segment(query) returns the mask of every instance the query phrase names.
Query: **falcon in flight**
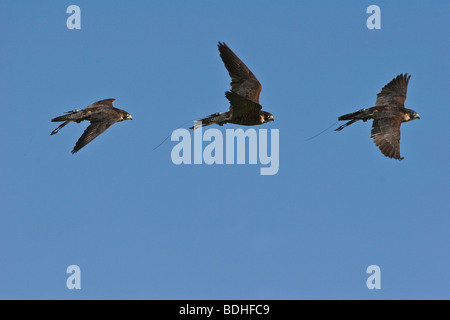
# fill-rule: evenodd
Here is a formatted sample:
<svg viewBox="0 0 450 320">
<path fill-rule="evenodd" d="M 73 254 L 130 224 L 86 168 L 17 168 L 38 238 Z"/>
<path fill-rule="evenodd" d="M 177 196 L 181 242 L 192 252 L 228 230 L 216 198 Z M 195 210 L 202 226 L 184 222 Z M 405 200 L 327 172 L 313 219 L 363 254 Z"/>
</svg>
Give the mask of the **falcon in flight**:
<svg viewBox="0 0 450 320">
<path fill-rule="evenodd" d="M 401 160 L 404 158 L 400 156 L 400 127 L 402 122 L 407 122 L 416 119 L 420 119 L 419 114 L 413 110 L 405 108 L 404 105 L 406 99 L 408 82 L 411 76 L 400 74 L 382 89 L 377 95 L 376 106 L 366 109 L 362 109 L 356 112 L 344 115 L 338 118 L 338 120 L 350 120 L 338 128 L 334 131 L 339 131 L 353 123 L 359 120 L 366 121 L 373 118 L 371 137 L 382 153 L 387 157 Z"/>
<path fill-rule="evenodd" d="M 222 126 L 227 123 L 250 126 L 263 124 L 270 121 L 274 121 L 274 117 L 270 112 L 262 111 L 262 107 L 259 103 L 259 97 L 262 87 L 259 81 L 243 62 L 239 59 L 229 47 L 224 43 L 218 42 L 218 48 L 223 62 L 228 71 L 231 78 L 231 91 L 227 91 L 225 95 L 230 104 L 229 111 L 222 113 L 218 112 L 200 120 L 202 124 L 196 124 L 192 129 L 213 124 L 218 124 Z"/>
<path fill-rule="evenodd" d="M 50 121 L 55 122 L 64 122 L 54 130 L 51 135 L 57 134 L 59 130 L 69 123 L 72 122 L 80 123 L 82 121 L 86 120 L 90 121 L 90 125 L 86 129 L 77 142 L 72 152 L 73 155 L 116 122 L 127 120 L 133 120 L 130 114 L 123 110 L 113 107 L 113 103 L 116 99 L 106 99 L 94 103 L 82 110 L 73 110 L 68 112 L 64 115 L 55 118 Z"/>
</svg>

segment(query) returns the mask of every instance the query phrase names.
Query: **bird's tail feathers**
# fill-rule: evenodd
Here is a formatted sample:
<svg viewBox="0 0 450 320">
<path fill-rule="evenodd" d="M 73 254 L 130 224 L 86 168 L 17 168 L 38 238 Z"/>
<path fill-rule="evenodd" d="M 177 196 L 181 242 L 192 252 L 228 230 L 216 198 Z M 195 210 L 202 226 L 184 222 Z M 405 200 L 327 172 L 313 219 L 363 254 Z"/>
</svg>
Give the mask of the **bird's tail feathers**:
<svg viewBox="0 0 450 320">
<path fill-rule="evenodd" d="M 214 124 L 218 124 L 221 126 L 227 122 L 228 118 L 228 113 L 222 113 L 218 112 L 210 115 L 202 119 L 195 121 L 194 126 L 190 127 L 190 129 L 196 129 L 200 127 L 202 127 Z"/>
<path fill-rule="evenodd" d="M 69 120 L 73 120 L 75 117 L 74 115 L 78 113 L 80 111 L 76 109 L 71 111 L 66 112 L 66 114 L 52 119 L 51 121 L 54 122 L 60 122 Z"/>
<path fill-rule="evenodd" d="M 366 121 L 370 119 L 370 115 L 371 111 L 368 109 L 361 109 L 361 110 L 351 113 L 340 116 L 338 119 L 340 121 L 351 120 L 346 123 L 340 126 L 339 128 L 335 129 L 335 131 L 339 131 L 357 121 L 361 120 Z"/>
<path fill-rule="evenodd" d="M 333 131 L 340 131 L 346 127 L 350 125 L 359 120 L 361 119 L 353 119 L 351 120 L 346 123 L 342 125 Z M 339 120 L 347 120 L 345 119 L 340 119 L 339 117 Z"/>
<path fill-rule="evenodd" d="M 368 108 L 370 109 L 361 109 L 355 112 L 343 115 L 338 118 L 339 121 L 346 120 L 351 120 L 355 119 L 360 120 L 367 120 L 372 117 L 373 108 Z"/>
<path fill-rule="evenodd" d="M 66 121 L 59 126 L 55 129 L 52 131 L 51 135 L 57 134 L 59 131 L 61 129 L 66 125 L 71 122 L 73 121 L 71 120 L 67 120 L 69 121 Z"/>
</svg>

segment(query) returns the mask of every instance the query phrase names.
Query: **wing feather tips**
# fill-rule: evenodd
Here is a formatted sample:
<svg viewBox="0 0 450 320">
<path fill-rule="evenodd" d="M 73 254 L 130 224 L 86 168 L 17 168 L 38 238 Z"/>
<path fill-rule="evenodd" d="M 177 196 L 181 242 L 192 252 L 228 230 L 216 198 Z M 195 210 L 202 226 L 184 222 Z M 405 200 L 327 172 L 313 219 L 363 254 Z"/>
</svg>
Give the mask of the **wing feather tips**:
<svg viewBox="0 0 450 320">
<path fill-rule="evenodd" d="M 217 47 L 218 45 L 218 48 L 220 55 L 223 60 L 224 56 L 228 56 L 226 55 L 228 54 L 230 50 L 231 51 L 227 45 L 223 42 L 220 42 L 219 40 Z"/>
<path fill-rule="evenodd" d="M 384 87 L 387 88 L 392 87 L 393 89 L 396 88 L 404 88 L 406 89 L 409 83 L 409 81 L 411 77 L 412 76 L 407 73 L 404 74 L 402 73 L 395 78 L 389 83 Z"/>
<path fill-rule="evenodd" d="M 82 137 L 80 137 L 80 138 L 76 143 L 72 151 L 72 154 L 75 154 L 76 153 L 86 145 L 88 143 L 82 143 Z"/>
<path fill-rule="evenodd" d="M 222 52 L 225 53 L 229 51 L 232 51 L 225 42 L 223 42 L 219 41 L 217 46 L 218 46 L 219 51 L 222 53 Z"/>
<path fill-rule="evenodd" d="M 383 155 L 389 158 L 393 158 L 399 160 L 403 160 L 404 158 L 400 156 L 400 148 L 393 145 L 391 143 L 388 139 L 381 134 L 372 134 L 371 136 L 374 140 L 374 142 L 379 149 Z"/>
<path fill-rule="evenodd" d="M 411 77 L 408 73 L 402 74 L 397 76 L 388 83 L 382 89 L 377 95 L 376 105 L 383 106 L 381 105 L 394 106 L 399 106 L 403 107 L 406 99 L 407 93 L 407 89 L 409 81 Z"/>
<path fill-rule="evenodd" d="M 411 75 L 408 75 L 406 72 L 405 74 L 405 78 L 404 79 L 405 83 L 405 87 L 406 89 L 409 83 L 409 81 L 411 77 Z"/>
<path fill-rule="evenodd" d="M 408 85 L 409 81 L 411 77 L 412 76 L 407 74 L 409 73 L 404 73 L 406 74 L 401 74 L 398 78 L 398 86 L 406 89 Z"/>
</svg>

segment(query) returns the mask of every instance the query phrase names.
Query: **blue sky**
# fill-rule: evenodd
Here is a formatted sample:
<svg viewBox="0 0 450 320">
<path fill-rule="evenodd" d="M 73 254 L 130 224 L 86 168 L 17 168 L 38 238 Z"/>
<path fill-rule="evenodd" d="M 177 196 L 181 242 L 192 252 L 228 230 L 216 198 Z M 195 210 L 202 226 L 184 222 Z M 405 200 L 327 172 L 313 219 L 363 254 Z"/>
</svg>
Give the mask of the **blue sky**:
<svg viewBox="0 0 450 320">
<path fill-rule="evenodd" d="M 1 134 L 3 138 L 1 155 L 0 298 L 39 299 L 449 299 L 450 276 L 449 133 L 449 2 L 441 1 L 329 1 L 4 1 L 0 2 Z M 218 54 L 217 41 L 225 41 L 262 82 L 261 103 L 276 119 L 258 129 L 280 129 L 280 170 L 275 176 L 260 176 L 259 165 L 173 165 L 169 154 L 176 143 L 168 141 L 156 150 L 152 149 L 183 122 L 229 108 L 223 93 L 229 89 L 229 76 Z M 335 122 L 338 116 L 374 105 L 378 91 L 399 73 L 411 73 L 406 106 L 419 112 L 421 119 L 402 125 L 401 162 L 383 157 L 370 138 L 370 123 L 357 123 L 338 133 L 331 129 L 311 141 L 304 141 Z M 74 156 L 70 152 L 87 124 L 70 124 L 54 137 L 49 134 L 57 125 L 49 120 L 73 108 L 79 109 L 104 98 L 116 98 L 115 106 L 127 110 L 135 119 L 114 125 Z M 66 267 L 74 264 L 81 267 L 81 290 L 66 289 Z M 381 269 L 381 290 L 366 289 L 366 267 L 377 264 Z M 73 3 L 81 7 L 81 30 L 66 29 L 67 7 Z M 381 30 L 366 29 L 367 7 L 374 4 L 381 7 Z M 219 130 L 239 128 L 228 124 Z"/>
</svg>

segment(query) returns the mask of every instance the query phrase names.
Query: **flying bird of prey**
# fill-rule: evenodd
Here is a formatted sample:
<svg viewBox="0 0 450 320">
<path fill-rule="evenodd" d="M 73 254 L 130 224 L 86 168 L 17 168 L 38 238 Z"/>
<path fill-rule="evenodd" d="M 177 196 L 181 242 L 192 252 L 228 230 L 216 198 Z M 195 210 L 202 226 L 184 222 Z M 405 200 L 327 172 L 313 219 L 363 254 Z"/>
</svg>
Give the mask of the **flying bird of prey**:
<svg viewBox="0 0 450 320">
<path fill-rule="evenodd" d="M 334 130 L 339 131 L 351 124 L 359 120 L 366 121 L 373 118 L 371 137 L 382 153 L 387 157 L 401 160 L 404 158 L 400 156 L 400 127 L 402 122 L 407 122 L 416 119 L 420 119 L 419 114 L 413 110 L 405 108 L 404 105 L 406 99 L 408 82 L 411 76 L 400 74 L 388 84 L 377 95 L 376 106 L 366 109 L 362 109 L 356 112 L 344 115 L 338 118 L 338 120 L 351 120 Z"/>
<path fill-rule="evenodd" d="M 59 130 L 69 123 L 72 122 L 80 123 L 82 121 L 86 120 L 90 121 L 90 125 L 86 129 L 77 142 L 72 152 L 73 155 L 115 123 L 126 120 L 132 120 L 131 115 L 126 111 L 113 107 L 113 103 L 116 99 L 106 99 L 94 103 L 82 110 L 78 110 L 76 109 L 65 113 L 65 115 L 57 117 L 51 120 L 53 122 L 64 122 L 54 130 L 51 135 L 57 134 Z"/>
<path fill-rule="evenodd" d="M 225 43 L 218 42 L 218 47 L 220 54 L 225 66 L 228 71 L 231 78 L 231 91 L 227 91 L 225 95 L 230 104 L 229 111 L 222 113 L 218 112 L 200 120 L 202 123 L 190 128 L 194 129 L 201 126 L 205 126 L 213 124 L 218 124 L 222 126 L 227 123 L 250 126 L 263 124 L 270 121 L 274 121 L 274 117 L 270 112 L 262 111 L 262 107 L 259 103 L 259 97 L 262 87 L 258 80 L 248 68 Z"/>
</svg>

